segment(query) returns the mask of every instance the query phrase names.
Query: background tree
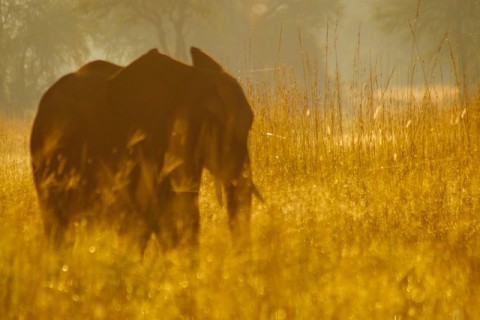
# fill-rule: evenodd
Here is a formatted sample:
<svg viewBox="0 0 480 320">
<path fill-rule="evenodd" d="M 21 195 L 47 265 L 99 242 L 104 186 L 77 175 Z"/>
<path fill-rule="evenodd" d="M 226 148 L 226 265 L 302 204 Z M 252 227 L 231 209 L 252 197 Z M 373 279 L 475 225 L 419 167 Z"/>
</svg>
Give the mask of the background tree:
<svg viewBox="0 0 480 320">
<path fill-rule="evenodd" d="M 266 65 L 272 65 L 274 58 L 278 59 L 277 63 L 284 63 L 297 66 L 301 65 L 302 50 L 312 53 L 319 52 L 318 47 L 319 31 L 327 25 L 327 20 L 334 14 L 340 5 L 338 0 L 300 0 L 296 1 L 284 0 L 266 0 L 262 1 L 247 1 L 242 3 L 243 11 L 247 14 L 248 34 L 251 39 L 252 53 L 257 66 Z"/>
<path fill-rule="evenodd" d="M 110 54 L 119 54 L 128 60 L 152 47 L 157 47 L 163 52 L 183 60 L 188 60 L 187 50 L 190 45 L 200 46 L 220 59 L 223 64 L 235 68 L 248 56 L 249 63 L 248 67 L 256 68 L 271 66 L 280 58 L 282 63 L 301 65 L 301 58 L 298 31 L 300 31 L 304 48 L 316 49 L 317 32 L 326 22 L 326 18 L 334 12 L 338 6 L 339 0 L 234 0 L 228 1 L 212 0 L 105 0 L 101 2 L 93 0 L 77 0 L 77 9 L 90 18 L 95 29 L 92 33 L 97 47 L 103 47 Z M 282 45 L 279 51 L 280 37 Z"/>
<path fill-rule="evenodd" d="M 478 50 L 480 45 L 480 1 L 474 0 L 453 1 L 449 0 L 421 0 L 415 1 L 391 0 L 387 2 L 377 0 L 374 5 L 375 17 L 385 31 L 407 35 L 406 39 L 411 39 L 411 28 L 414 28 L 416 38 L 420 46 L 433 54 L 442 42 L 448 47 L 444 52 L 450 57 L 450 48 L 458 66 L 457 75 L 465 81 L 478 81 L 480 77 L 480 55 Z"/>
<path fill-rule="evenodd" d="M 248 71 L 253 68 L 271 67 L 280 63 L 302 68 L 302 56 L 300 49 L 320 52 L 317 44 L 318 31 L 326 22 L 328 16 L 334 12 L 340 0 L 181 0 L 14 0 L 0 0 L 0 108 L 18 108 L 35 106 L 42 92 L 58 77 L 93 59 L 107 59 L 120 64 L 126 63 L 151 48 L 156 47 L 163 52 L 182 60 L 188 60 L 187 53 L 189 45 L 199 46 L 213 55 L 233 73 L 238 70 L 239 62 L 247 62 L 242 69 Z M 302 47 L 299 40 L 299 30 L 302 38 Z"/>
<path fill-rule="evenodd" d="M 54 0 L 39 1 L 29 0 L 20 0 L 16 1 L 0 0 L 0 109 L 5 110 L 10 110 L 14 108 L 28 108 L 34 105 L 44 90 L 51 82 L 68 68 L 81 62 L 88 53 L 87 44 L 78 19 L 72 10 L 68 1 Z"/>
<path fill-rule="evenodd" d="M 166 54 L 174 56 L 182 60 L 186 59 L 187 48 L 186 43 L 191 31 L 191 27 L 194 21 L 208 17 L 212 10 L 214 2 L 206 0 L 108 0 L 101 1 L 92 0 L 77 0 L 77 9 L 88 17 L 97 30 L 91 34 L 99 47 L 103 46 L 111 54 L 121 51 L 120 46 L 128 50 L 123 54 L 129 57 L 139 52 L 135 49 L 156 46 Z M 133 52 L 129 52 L 128 48 L 133 48 Z M 121 45 L 130 43 L 126 46 Z"/>
</svg>

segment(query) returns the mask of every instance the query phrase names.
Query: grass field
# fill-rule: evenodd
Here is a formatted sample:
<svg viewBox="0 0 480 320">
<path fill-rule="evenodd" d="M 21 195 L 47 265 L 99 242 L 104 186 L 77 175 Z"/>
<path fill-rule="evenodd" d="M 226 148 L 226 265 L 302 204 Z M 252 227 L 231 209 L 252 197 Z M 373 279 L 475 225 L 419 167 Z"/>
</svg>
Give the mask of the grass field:
<svg viewBox="0 0 480 320">
<path fill-rule="evenodd" d="M 87 237 L 78 231 L 76 245 L 70 252 L 60 255 L 47 250 L 29 164 L 28 143 L 31 120 L 3 116 L 0 120 L 0 319 L 179 319 L 187 315 L 192 304 L 196 306 L 195 315 L 201 319 L 473 319 L 480 314 L 480 90 L 462 99 L 455 95 L 449 98 L 430 87 L 415 96 L 412 89 L 402 90 L 365 82 L 348 91 L 335 84 L 323 88 L 303 86 L 280 77 L 275 86 L 246 86 L 256 117 L 250 143 L 255 179 L 265 198 L 265 203 L 254 202 L 251 253 L 233 254 L 224 211 L 217 203 L 210 178 L 206 176 L 201 199 L 202 222 L 201 243 L 197 267 L 193 271 L 180 253 L 159 254 L 154 242 L 149 245 L 143 263 L 119 245 L 116 236 L 106 232 Z"/>
</svg>

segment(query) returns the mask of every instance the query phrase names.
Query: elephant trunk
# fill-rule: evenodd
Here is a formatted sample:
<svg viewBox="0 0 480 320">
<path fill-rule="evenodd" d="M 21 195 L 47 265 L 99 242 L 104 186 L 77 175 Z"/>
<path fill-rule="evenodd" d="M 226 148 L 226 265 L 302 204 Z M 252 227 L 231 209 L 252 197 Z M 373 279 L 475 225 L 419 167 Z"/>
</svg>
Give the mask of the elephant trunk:
<svg viewBox="0 0 480 320">
<path fill-rule="evenodd" d="M 250 163 L 247 161 L 244 166 L 242 174 L 236 179 L 224 184 L 226 197 L 229 226 L 233 241 L 235 246 L 240 247 L 248 246 L 250 242 L 250 224 L 252 201 L 252 196 L 255 192 L 256 188 L 252 181 Z"/>
</svg>

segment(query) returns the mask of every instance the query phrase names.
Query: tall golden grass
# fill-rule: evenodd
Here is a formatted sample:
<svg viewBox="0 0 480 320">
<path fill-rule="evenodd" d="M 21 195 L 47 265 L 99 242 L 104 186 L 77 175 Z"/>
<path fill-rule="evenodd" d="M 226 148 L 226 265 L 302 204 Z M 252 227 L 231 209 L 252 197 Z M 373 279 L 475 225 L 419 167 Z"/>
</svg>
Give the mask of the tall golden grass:
<svg viewBox="0 0 480 320">
<path fill-rule="evenodd" d="M 412 84 L 405 89 L 391 86 L 391 74 L 382 82 L 374 69 L 357 73 L 355 82 L 347 87 L 335 70 L 332 77 L 319 76 L 315 62 L 306 58 L 303 84 L 279 68 L 273 85 L 247 83 L 246 89 L 256 115 L 250 143 L 255 180 L 266 199 L 264 203 L 254 202 L 251 251 L 244 254 L 232 253 L 225 212 L 217 203 L 210 176 L 205 176 L 201 197 L 201 244 L 196 268 L 189 267 L 188 258 L 176 251 L 162 255 L 152 240 L 141 263 L 134 254 L 124 250 L 114 233 L 100 232 L 86 237 L 78 225 L 75 246 L 68 252 L 56 253 L 49 250 L 45 240 L 29 164 L 28 143 L 31 120 L 2 116 L 0 120 L 0 319 L 179 319 L 193 316 L 203 319 L 472 319 L 480 313 L 480 91 L 467 94 L 459 88 L 426 86 L 421 90 Z"/>
</svg>

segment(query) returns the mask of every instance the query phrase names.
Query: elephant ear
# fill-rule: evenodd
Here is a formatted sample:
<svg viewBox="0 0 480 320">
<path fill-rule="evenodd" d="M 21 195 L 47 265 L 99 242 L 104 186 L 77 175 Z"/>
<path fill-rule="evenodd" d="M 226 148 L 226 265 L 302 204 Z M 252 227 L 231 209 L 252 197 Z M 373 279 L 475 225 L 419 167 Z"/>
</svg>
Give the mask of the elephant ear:
<svg viewBox="0 0 480 320">
<path fill-rule="evenodd" d="M 226 108 L 221 102 L 221 98 L 218 93 L 218 89 L 215 84 L 211 83 L 206 90 L 209 94 L 206 98 L 206 106 L 215 116 L 218 119 L 223 123 L 227 117 Z M 201 50 L 195 47 L 191 47 L 190 50 L 191 55 L 193 64 L 194 67 L 207 70 L 219 72 L 223 72 L 222 67 L 215 61 Z"/>
<path fill-rule="evenodd" d="M 203 69 L 207 69 L 220 72 L 223 71 L 222 67 L 215 61 L 209 56 L 199 49 L 195 47 L 191 47 L 190 51 L 192 58 L 194 68 L 195 67 Z"/>
<path fill-rule="evenodd" d="M 210 93 L 206 101 L 206 106 L 215 117 L 227 127 L 233 129 L 237 141 L 242 142 L 246 141 L 253 119 L 253 114 L 241 87 L 236 80 L 226 73 L 218 63 L 209 56 L 199 49 L 195 47 L 191 47 L 190 52 L 192 57 L 193 65 L 196 68 L 205 70 L 204 75 L 206 82 L 211 81 L 212 86 L 207 89 Z"/>
</svg>

